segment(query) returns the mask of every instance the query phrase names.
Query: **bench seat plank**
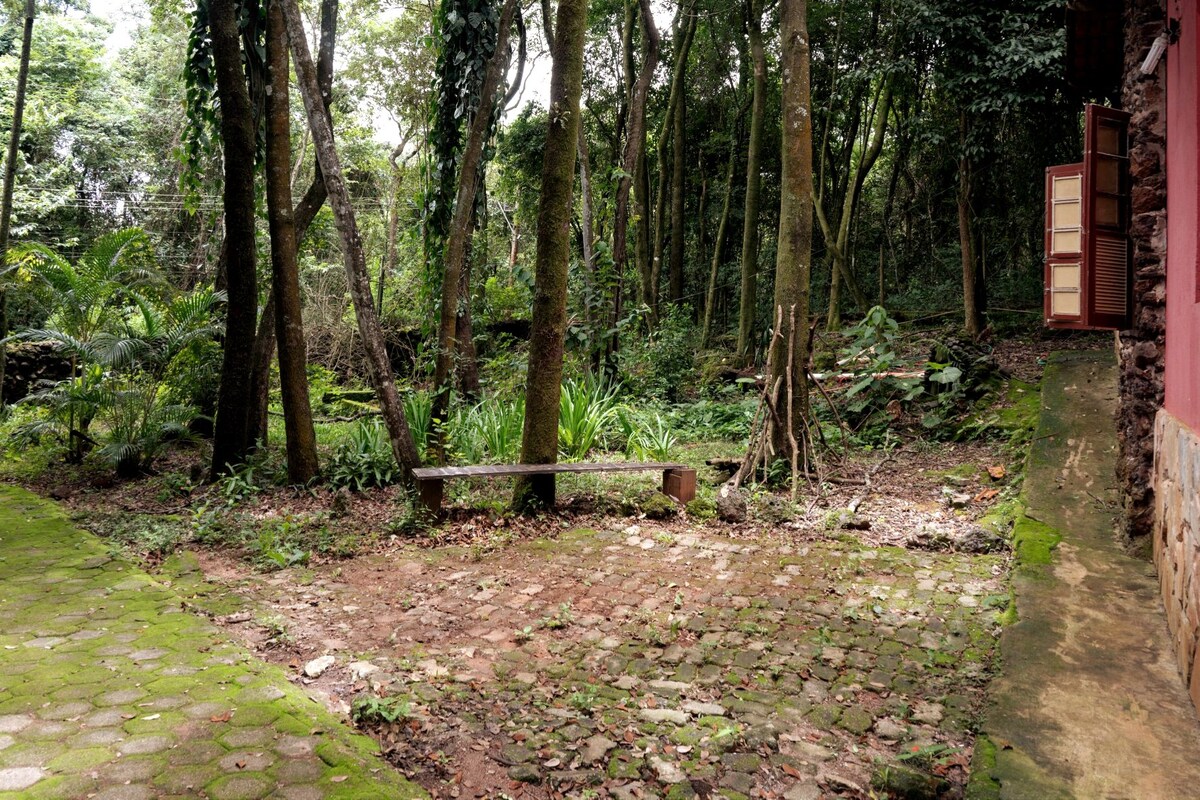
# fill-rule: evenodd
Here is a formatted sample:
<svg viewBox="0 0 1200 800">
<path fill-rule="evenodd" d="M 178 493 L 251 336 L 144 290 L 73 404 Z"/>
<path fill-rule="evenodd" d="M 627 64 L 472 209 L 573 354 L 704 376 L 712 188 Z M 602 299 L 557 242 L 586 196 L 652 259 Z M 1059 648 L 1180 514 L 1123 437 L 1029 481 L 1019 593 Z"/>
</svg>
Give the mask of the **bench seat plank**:
<svg viewBox="0 0 1200 800">
<path fill-rule="evenodd" d="M 581 462 L 579 463 L 561 463 L 540 465 L 526 464 L 484 465 L 439 467 L 425 467 L 413 469 L 413 475 L 418 480 L 442 479 L 464 477 L 496 477 L 537 474 L 537 475 L 600 472 L 661 471 L 676 469 L 688 469 L 686 464 L 666 462 L 613 462 L 609 463 Z"/>
<path fill-rule="evenodd" d="M 662 492 L 685 504 L 695 498 L 696 472 L 685 464 L 669 462 L 613 462 L 607 463 L 583 462 L 579 463 L 485 465 L 443 467 L 421 467 L 413 470 L 421 504 L 429 512 L 434 515 L 439 514 L 443 498 L 443 484 L 446 479 L 466 477 L 497 477 L 527 475 L 554 475 L 572 473 L 659 471 L 663 473 Z"/>
</svg>

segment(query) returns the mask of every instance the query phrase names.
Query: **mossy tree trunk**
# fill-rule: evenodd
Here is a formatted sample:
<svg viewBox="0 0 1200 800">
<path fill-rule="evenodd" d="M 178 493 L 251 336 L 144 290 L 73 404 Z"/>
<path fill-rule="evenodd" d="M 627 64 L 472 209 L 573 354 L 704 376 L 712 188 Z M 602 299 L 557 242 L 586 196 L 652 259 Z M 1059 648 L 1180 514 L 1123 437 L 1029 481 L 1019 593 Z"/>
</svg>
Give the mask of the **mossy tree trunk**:
<svg viewBox="0 0 1200 800">
<path fill-rule="evenodd" d="M 559 402 L 566 323 L 566 305 L 575 166 L 579 135 L 584 43 L 588 8 L 587 0 L 559 0 L 549 104 L 550 111 L 542 171 L 538 218 L 532 324 L 521 457 L 522 463 L 545 464 L 557 461 L 558 443 Z M 530 476 L 518 479 L 512 504 L 519 511 L 554 505 L 554 476 Z"/>
<path fill-rule="evenodd" d="M 279 0 L 282 4 L 298 82 L 318 159 L 341 242 L 347 281 L 366 355 L 369 374 L 378 400 L 393 452 L 407 482 L 412 483 L 412 472 L 420 463 L 414 440 L 406 419 L 384 343 L 384 337 L 374 306 L 361 240 L 326 111 L 322 103 L 322 96 L 299 9 L 295 0 Z"/>
<path fill-rule="evenodd" d="M 256 270 L 254 175 L 256 151 L 256 136 L 253 111 L 241 51 L 241 36 L 238 25 L 239 4 L 234 0 L 213 0 L 210 6 L 210 28 L 219 102 L 224 171 L 223 203 L 226 234 L 225 269 L 228 298 L 223 356 L 214 433 L 212 470 L 216 476 L 244 463 L 254 443 L 251 437 L 253 352 L 256 329 L 258 296 Z"/>
<path fill-rule="evenodd" d="M 268 8 L 267 29 L 267 59 L 270 90 L 266 98 L 266 194 L 271 245 L 272 295 L 276 307 L 271 315 L 278 343 L 282 402 L 285 422 L 288 481 L 293 484 L 307 484 L 320 473 L 306 371 L 306 345 L 303 327 L 297 257 L 297 236 L 291 196 L 289 66 L 286 26 L 279 0 L 273 0 Z"/>
</svg>

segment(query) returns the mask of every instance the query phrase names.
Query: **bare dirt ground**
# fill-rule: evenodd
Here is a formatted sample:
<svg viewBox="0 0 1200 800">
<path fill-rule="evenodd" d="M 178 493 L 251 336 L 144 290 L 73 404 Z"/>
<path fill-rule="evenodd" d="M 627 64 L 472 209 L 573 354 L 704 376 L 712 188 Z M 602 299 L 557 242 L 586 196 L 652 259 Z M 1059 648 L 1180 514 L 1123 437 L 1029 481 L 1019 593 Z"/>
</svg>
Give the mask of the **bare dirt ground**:
<svg viewBox="0 0 1200 800">
<path fill-rule="evenodd" d="M 269 573 L 258 572 L 226 549 L 199 550 L 200 565 L 214 596 L 239 595 L 246 610 L 217 617 L 265 657 L 290 667 L 294 679 L 343 711 L 371 696 L 360 724 L 380 738 L 393 762 L 439 797 L 747 797 L 770 798 L 869 797 L 873 775 L 903 776 L 910 764 L 933 776 L 940 797 L 959 797 L 967 777 L 977 711 L 990 676 L 1000 616 L 1007 605 L 1007 553 L 979 554 L 952 551 L 981 515 L 1011 491 L 999 448 L 977 443 L 906 447 L 891 455 L 869 454 L 839 470 L 846 477 L 817 499 L 756 498 L 744 524 L 611 517 L 584 511 L 523 521 L 483 512 L 459 512 L 436 537 L 414 542 L 385 535 L 372 553 Z M 283 507 L 278 498 L 248 500 L 245 512 L 267 521 Z M 367 508 L 336 519 L 330 525 L 354 527 L 372 515 Z M 319 676 L 309 678 L 304 667 L 323 655 L 334 660 Z M 565 497 L 565 507 L 587 509 L 586 498 Z M 848 476 L 871 473 L 870 488 Z"/>
</svg>

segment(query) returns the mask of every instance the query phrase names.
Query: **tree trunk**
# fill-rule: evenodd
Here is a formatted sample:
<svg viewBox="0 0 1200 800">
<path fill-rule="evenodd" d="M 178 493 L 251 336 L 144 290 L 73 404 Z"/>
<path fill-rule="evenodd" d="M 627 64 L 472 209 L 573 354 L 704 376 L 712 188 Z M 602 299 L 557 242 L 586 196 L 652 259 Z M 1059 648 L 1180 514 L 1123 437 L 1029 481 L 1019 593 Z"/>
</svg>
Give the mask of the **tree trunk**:
<svg viewBox="0 0 1200 800">
<path fill-rule="evenodd" d="M 763 138 L 767 66 L 761 26 L 761 7 L 758 0 L 749 0 L 750 10 L 748 37 L 753 69 L 753 94 L 749 140 L 747 150 L 746 185 L 741 262 L 741 288 L 737 353 L 739 360 L 748 366 L 754 359 L 754 335 L 757 292 L 757 266 L 759 242 L 758 223 L 761 181 L 761 147 Z"/>
<path fill-rule="evenodd" d="M 303 100 L 315 149 L 341 242 L 348 285 L 366 355 L 369 372 L 389 435 L 391 447 L 407 483 L 412 481 L 412 472 L 420 461 L 395 383 L 385 347 L 383 333 L 374 309 L 361 241 L 329 121 L 323 105 L 321 93 L 296 0 L 280 0 L 283 6 L 298 83 Z"/>
<path fill-rule="evenodd" d="M 628 230 L 630 214 L 630 198 L 634 176 L 638 175 L 645 139 L 645 117 L 647 96 L 659 56 L 660 39 L 648 0 L 639 0 L 640 17 L 646 34 L 646 41 L 641 68 L 630 93 L 628 128 L 621 165 L 621 174 L 618 180 L 613 225 L 613 259 L 617 285 L 614 295 L 612 330 L 616 331 L 622 312 L 622 287 L 628 263 Z M 609 338 L 608 357 L 614 360 L 618 347 L 617 334 L 613 332 Z M 631 58 L 626 57 L 627 75 L 632 73 Z M 632 16 L 627 16 L 627 35 L 632 25 Z M 645 263 L 639 263 L 639 270 L 644 269 Z"/>
<path fill-rule="evenodd" d="M 585 130 L 581 120 L 577 146 L 577 157 L 579 164 L 579 171 L 581 203 L 582 249 L 584 279 L 590 295 L 585 307 L 587 328 L 589 332 L 589 357 L 586 363 L 593 372 L 598 370 L 601 345 L 599 330 L 601 323 L 600 311 L 601 290 L 597 281 L 595 253 L 596 233 L 594 219 L 595 211 L 590 162 L 590 154 Z"/>
<path fill-rule="evenodd" d="M 782 328 L 773 337 L 769 359 L 775 370 L 768 375 L 768 385 L 779 383 L 778 417 L 786 424 L 773 427 L 772 442 L 776 456 L 790 458 L 795 475 L 797 462 L 807 454 L 805 430 L 808 413 L 807 367 L 809 346 L 808 326 L 812 233 L 812 135 L 810 107 L 809 49 L 805 0 L 782 0 L 780 12 L 781 40 L 782 107 L 781 198 L 774 301 L 776 318 L 782 321 Z"/>
<path fill-rule="evenodd" d="M 694 0 L 687 5 L 679 7 L 676 19 L 676 31 L 674 42 L 675 61 L 668 93 L 668 103 L 659 132 L 657 156 L 659 174 L 654 215 L 654 248 L 648 279 L 643 291 L 646 303 L 657 316 L 658 296 L 661 271 L 664 260 L 667 231 L 667 216 L 666 212 L 668 183 L 671 187 L 673 208 L 676 175 L 682 175 L 682 169 L 676 169 L 682 155 L 673 158 L 671 172 L 667 167 L 668 146 L 676 150 L 675 130 L 686 92 L 685 80 L 688 58 L 696 30 L 698 17 L 694 14 L 695 4 Z M 673 226 L 675 220 L 672 214 L 671 221 Z"/>
<path fill-rule="evenodd" d="M 671 208 L 671 241 L 669 279 L 669 293 L 672 304 L 682 305 L 684 294 L 684 253 L 685 229 L 684 212 L 685 169 L 685 136 L 686 90 L 682 90 L 674 115 L 673 136 L 673 157 Z"/>
<path fill-rule="evenodd" d="M 270 91 L 266 95 L 266 194 L 271 245 L 272 299 L 277 308 L 263 316 L 274 321 L 279 353 L 281 395 L 285 423 L 288 478 L 290 484 L 307 484 L 320 473 L 306 371 L 306 345 L 303 327 L 297 256 L 297 240 L 291 195 L 289 73 L 289 63 L 286 26 L 279 0 L 272 0 L 269 5 L 267 23 L 267 53 Z"/>
<path fill-rule="evenodd" d="M 584 43 L 588 8 L 587 0 L 559 0 L 549 106 L 551 110 L 543 161 L 537 230 L 536 268 L 521 463 L 553 463 L 557 460 L 559 410 L 565 330 L 571 220 L 573 213 L 573 187 L 578 138 Z M 554 476 L 529 476 L 517 479 L 513 500 L 514 508 L 524 511 L 553 505 L 555 497 Z"/>
<path fill-rule="evenodd" d="M 34 0 L 26 0 L 24 11 L 22 42 L 8 149 L 6 155 L 2 194 L 0 198 L 0 269 L 7 263 L 16 170 L 19 145 L 22 128 L 30 64 L 33 27 L 36 10 Z M 7 308 L 7 290 L 0 287 L 0 405 L 3 405 L 3 390 L 6 374 L 6 346 L 3 340 L 8 335 L 9 327 Z"/>
<path fill-rule="evenodd" d="M 964 324 L 967 335 L 977 338 L 983 329 L 982 310 L 979 303 L 978 262 L 973 215 L 973 166 L 969 157 L 964 154 L 959 158 L 959 183 L 957 195 L 958 222 L 962 269 L 964 312 Z M 964 147 L 967 136 L 967 123 L 965 114 L 960 117 L 960 130 Z"/>
<path fill-rule="evenodd" d="M 463 269 L 468 238 L 473 234 L 474 202 L 478 186 L 485 142 L 495 104 L 495 97 L 507 65 L 507 45 L 517 0 L 506 0 L 501 12 L 495 49 L 488 63 L 480 90 L 479 107 L 470 125 L 462 157 L 452 221 L 445 249 L 437 355 L 435 365 L 431 441 L 430 451 L 438 464 L 445 463 L 444 426 L 448 418 L 453 366 L 457 345 L 457 323 L 461 273 Z"/>
<path fill-rule="evenodd" d="M 475 257 L 474 236 L 468 240 L 459 282 L 458 310 L 456 320 L 456 331 L 461 353 L 457 366 L 459 389 L 465 400 L 472 403 L 478 401 L 480 394 L 480 386 L 477 355 L 473 335 L 473 323 L 471 307 L 471 280 Z M 471 226 L 473 230 L 475 225 L 473 220 Z"/>
<path fill-rule="evenodd" d="M 730 152 L 725 179 L 725 193 L 712 256 L 706 297 L 704 318 L 701 339 L 701 348 L 706 346 L 710 337 L 716 302 L 717 283 L 727 230 L 732 200 L 736 161 L 736 136 Z"/>
<path fill-rule="evenodd" d="M 254 177 L 256 150 L 256 129 L 241 51 L 241 37 L 238 27 L 239 6 L 232 0 L 213 0 L 210 9 L 210 28 L 217 83 L 224 168 L 223 200 L 226 234 L 226 281 L 228 296 L 223 358 L 214 433 L 212 473 L 220 475 L 242 464 L 252 448 L 251 421 L 254 405 L 251 394 L 252 371 L 258 298 L 256 268 Z"/>
<path fill-rule="evenodd" d="M 385 248 L 385 256 L 382 262 L 378 284 L 377 302 L 376 313 L 382 317 L 385 284 L 388 277 L 395 272 L 397 265 L 397 243 L 399 223 L 402 176 L 398 160 L 405 142 L 393 149 L 389 159 L 392 167 L 392 206 L 388 221 Z"/>
<path fill-rule="evenodd" d="M 814 209 L 829 253 L 831 269 L 830 300 L 826 329 L 833 331 L 841 328 L 840 299 L 839 284 L 844 281 L 851 293 L 860 314 L 865 316 L 870 307 L 867 297 L 855 280 L 849 268 L 850 238 L 864 185 L 882 150 L 892 105 L 892 87 L 890 78 L 885 78 L 877 90 L 874 113 L 871 123 L 870 138 L 861 149 L 852 147 L 845 166 L 849 173 L 835 227 L 824 211 L 823 192 L 814 189 Z M 858 153 L 858 163 L 853 163 L 854 153 Z M 859 128 L 855 122 L 854 131 Z"/>
<path fill-rule="evenodd" d="M 248 424 L 251 442 L 256 446 L 266 447 L 268 443 L 270 385 L 271 368 L 276 348 L 276 325 L 277 305 L 273 279 L 268 288 L 267 299 L 259 318 L 253 349 L 250 395 L 253 403 Z M 272 239 L 272 251 L 275 243 Z M 268 209 L 268 220 L 271 213 Z M 290 203 L 290 187 L 288 198 Z"/>
<path fill-rule="evenodd" d="M 254 348 L 254 362 L 251 380 L 251 396 L 256 404 L 250 420 L 250 436 L 253 443 L 267 444 L 270 369 L 276 346 L 276 305 L 273 286 L 271 286 L 258 325 Z M 331 97 L 338 0 L 321 0 L 321 34 L 317 65 L 317 75 L 327 119 L 331 119 L 328 112 Z M 292 214 L 296 242 L 303 240 L 305 233 L 326 199 L 326 192 L 318 163 L 315 167 L 313 181 Z"/>
</svg>

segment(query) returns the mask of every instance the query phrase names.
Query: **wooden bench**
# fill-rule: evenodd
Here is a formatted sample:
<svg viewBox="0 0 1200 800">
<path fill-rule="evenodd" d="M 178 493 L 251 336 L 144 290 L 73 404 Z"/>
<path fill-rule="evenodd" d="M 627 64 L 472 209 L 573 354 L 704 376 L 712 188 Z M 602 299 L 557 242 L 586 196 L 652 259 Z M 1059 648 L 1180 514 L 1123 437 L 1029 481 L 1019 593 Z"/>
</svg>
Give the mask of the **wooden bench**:
<svg viewBox="0 0 1200 800">
<path fill-rule="evenodd" d="M 487 478 L 530 475 L 554 475 L 570 473 L 662 471 L 663 475 L 661 491 L 680 502 L 686 503 L 694 499 L 696 491 L 696 471 L 683 464 L 656 462 L 616 462 L 612 463 L 564 463 L 540 465 L 522 464 L 417 468 L 413 470 L 420 501 L 424 508 L 435 515 L 440 513 L 444 494 L 444 480 L 456 478 L 479 477 Z"/>
</svg>

